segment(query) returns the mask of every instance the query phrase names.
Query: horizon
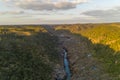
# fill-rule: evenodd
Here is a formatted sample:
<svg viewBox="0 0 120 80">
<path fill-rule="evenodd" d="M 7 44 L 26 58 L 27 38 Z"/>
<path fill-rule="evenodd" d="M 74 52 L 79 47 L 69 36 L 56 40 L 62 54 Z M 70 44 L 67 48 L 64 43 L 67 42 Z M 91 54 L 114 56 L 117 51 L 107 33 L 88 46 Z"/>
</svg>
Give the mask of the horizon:
<svg viewBox="0 0 120 80">
<path fill-rule="evenodd" d="M 120 14 L 120 4 L 119 6 L 120 0 L 108 0 L 110 1 L 105 0 L 99 1 L 101 0 L 44 0 L 46 1 L 42 0 L 1 0 L 0 3 L 0 25 L 37 25 L 44 25 L 69 24 L 78 24 L 99 23 L 116 23 L 120 22 L 120 18 L 119 20 Z"/>
<path fill-rule="evenodd" d="M 52 23 L 48 24 L 26 24 L 28 23 L 24 24 L 0 24 L 0 26 L 33 26 L 31 25 L 36 26 L 49 25 L 79 25 L 92 24 L 115 24 L 113 23 L 118 24 L 120 23 L 120 22 L 98 22 L 94 23 L 95 22 L 91 23 L 67 23 L 63 24 L 65 23 L 61 24 L 56 24 Z"/>
</svg>

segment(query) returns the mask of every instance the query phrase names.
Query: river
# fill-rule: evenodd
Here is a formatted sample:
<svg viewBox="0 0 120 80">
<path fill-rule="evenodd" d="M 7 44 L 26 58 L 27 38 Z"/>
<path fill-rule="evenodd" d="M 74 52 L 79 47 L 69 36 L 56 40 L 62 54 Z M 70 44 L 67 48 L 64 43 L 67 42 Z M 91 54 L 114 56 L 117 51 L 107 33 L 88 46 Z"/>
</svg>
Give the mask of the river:
<svg viewBox="0 0 120 80">
<path fill-rule="evenodd" d="M 66 80 L 71 80 L 71 74 L 70 70 L 69 63 L 67 55 L 67 52 L 64 48 L 64 64 L 66 75 Z"/>
</svg>

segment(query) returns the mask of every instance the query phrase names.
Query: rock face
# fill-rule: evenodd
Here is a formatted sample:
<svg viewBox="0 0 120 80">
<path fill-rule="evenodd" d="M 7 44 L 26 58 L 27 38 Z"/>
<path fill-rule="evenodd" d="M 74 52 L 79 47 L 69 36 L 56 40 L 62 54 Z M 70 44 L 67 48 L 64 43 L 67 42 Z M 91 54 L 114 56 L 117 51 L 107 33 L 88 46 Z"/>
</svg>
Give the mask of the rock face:
<svg viewBox="0 0 120 80">
<path fill-rule="evenodd" d="M 63 48 L 62 50 L 63 41 L 62 43 L 59 39 L 58 46 L 58 50 L 60 54 L 59 55 L 59 64 L 56 64 L 55 68 L 54 66 L 53 77 L 54 79 L 52 80 L 64 80 L 66 75 L 66 73 L 64 69 L 64 65 L 63 58 L 64 60 L 63 55 L 64 57 L 63 52 Z M 57 35 L 53 27 L 54 26 L 49 26 L 45 25 L 44 27 L 53 37 L 53 35 L 58 37 L 59 38 L 61 37 Z"/>
<path fill-rule="evenodd" d="M 110 80 L 107 74 L 103 74 L 103 73 L 99 64 L 93 57 L 92 45 L 91 41 L 90 41 L 86 38 L 85 37 L 72 34 L 71 33 L 62 31 L 62 33 L 58 31 L 58 33 L 56 32 L 57 33 L 61 42 L 62 42 L 62 46 L 66 47 L 68 51 L 68 55 L 70 63 L 71 73 L 72 71 L 72 76 L 71 80 Z M 63 35 L 61 36 L 58 35 Z"/>
<path fill-rule="evenodd" d="M 113 80 L 109 78 L 108 74 L 105 74 L 102 69 L 101 66 L 93 56 L 94 51 L 93 51 L 92 47 L 93 45 L 87 38 L 80 35 L 73 34 L 68 31 L 64 30 L 60 30 L 56 31 L 58 30 L 55 31 L 52 27 L 53 34 L 59 37 L 59 42 L 60 48 L 64 47 L 67 48 L 67 51 L 70 64 L 70 68 L 72 73 L 71 80 Z M 64 74 L 64 69 L 63 71 L 59 69 L 62 69 L 57 67 L 58 68 L 54 70 L 56 70 L 56 74 L 60 74 L 58 73 L 62 74 L 62 73 Z M 59 78 L 63 78 L 64 75 L 60 75 L 62 76 Z"/>
<path fill-rule="evenodd" d="M 54 75 L 53 73 L 55 80 L 63 80 L 65 78 L 65 74 L 64 67 L 58 64 L 55 66 L 54 73 Z"/>
</svg>

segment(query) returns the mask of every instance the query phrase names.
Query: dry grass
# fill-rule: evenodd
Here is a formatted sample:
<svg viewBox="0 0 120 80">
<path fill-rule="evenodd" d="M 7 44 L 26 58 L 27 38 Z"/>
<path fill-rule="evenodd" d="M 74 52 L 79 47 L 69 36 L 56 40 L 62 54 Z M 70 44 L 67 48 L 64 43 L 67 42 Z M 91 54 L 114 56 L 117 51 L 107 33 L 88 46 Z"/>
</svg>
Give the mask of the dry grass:
<svg viewBox="0 0 120 80">
<path fill-rule="evenodd" d="M 18 35 L 20 35 L 29 36 L 35 33 L 42 32 L 46 32 L 48 31 L 43 28 L 44 27 L 39 26 L 33 27 L 35 26 L 25 26 L 21 27 L 17 26 L 19 27 L 9 26 L 6 27 L 0 26 L 0 34 L 3 34 L 14 33 Z"/>
</svg>

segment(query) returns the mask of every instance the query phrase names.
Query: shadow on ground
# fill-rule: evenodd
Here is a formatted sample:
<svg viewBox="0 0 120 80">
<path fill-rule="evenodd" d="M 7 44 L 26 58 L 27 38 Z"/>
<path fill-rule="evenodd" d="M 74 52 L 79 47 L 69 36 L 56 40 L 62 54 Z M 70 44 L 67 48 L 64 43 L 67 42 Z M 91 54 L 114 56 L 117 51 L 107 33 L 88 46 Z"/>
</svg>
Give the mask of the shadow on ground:
<svg viewBox="0 0 120 80">
<path fill-rule="evenodd" d="M 109 45 L 99 44 L 93 44 L 88 38 L 83 36 L 79 34 L 74 34 L 67 30 L 57 30 L 56 32 L 60 35 L 58 36 L 62 35 L 61 40 L 65 41 L 64 42 L 64 47 L 65 45 L 68 49 L 69 57 L 71 67 L 72 75 L 73 73 L 72 78 L 74 80 L 86 80 L 90 79 L 95 80 L 114 80 L 112 79 L 116 80 L 120 79 L 120 51 L 116 51 L 109 47 Z M 70 37 L 71 39 L 72 40 L 67 40 L 67 37 Z M 86 78 L 87 77 L 89 78 Z"/>
</svg>

